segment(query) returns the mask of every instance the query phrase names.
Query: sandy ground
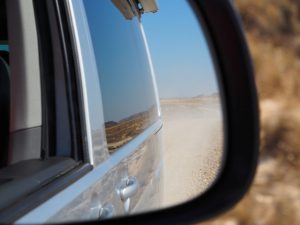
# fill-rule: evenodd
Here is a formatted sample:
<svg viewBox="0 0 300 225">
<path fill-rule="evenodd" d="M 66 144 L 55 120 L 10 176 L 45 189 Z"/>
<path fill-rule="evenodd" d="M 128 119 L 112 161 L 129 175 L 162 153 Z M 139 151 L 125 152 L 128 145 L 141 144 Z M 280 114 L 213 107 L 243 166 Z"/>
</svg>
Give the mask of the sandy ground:
<svg viewBox="0 0 300 225">
<path fill-rule="evenodd" d="M 165 162 L 164 173 L 164 183 L 163 187 L 164 193 L 163 202 L 162 206 L 164 207 L 184 202 L 198 195 L 207 189 L 213 182 L 218 173 L 221 163 L 223 147 L 222 120 L 220 105 L 217 98 L 198 98 L 191 101 L 173 100 L 165 100 L 161 102 L 164 125 L 163 130 L 164 158 Z"/>
</svg>

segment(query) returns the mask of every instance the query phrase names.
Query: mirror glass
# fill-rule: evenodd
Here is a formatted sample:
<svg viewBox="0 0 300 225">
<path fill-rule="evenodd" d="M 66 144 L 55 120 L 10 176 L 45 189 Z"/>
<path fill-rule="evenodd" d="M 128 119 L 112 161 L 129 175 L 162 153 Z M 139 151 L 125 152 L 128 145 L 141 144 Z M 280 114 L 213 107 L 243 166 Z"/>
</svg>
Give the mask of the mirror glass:
<svg viewBox="0 0 300 225">
<path fill-rule="evenodd" d="M 204 192 L 215 181 L 222 163 L 223 150 L 223 123 L 221 103 L 216 71 L 204 32 L 191 7 L 186 1 L 178 0 L 171 1 L 161 0 L 158 2 L 159 10 L 156 14 L 146 14 L 142 16 L 142 21 L 151 54 L 155 72 L 160 102 L 163 125 L 162 131 L 163 141 L 163 158 L 164 162 L 163 173 L 163 195 L 161 207 L 172 206 L 186 201 Z"/>
</svg>

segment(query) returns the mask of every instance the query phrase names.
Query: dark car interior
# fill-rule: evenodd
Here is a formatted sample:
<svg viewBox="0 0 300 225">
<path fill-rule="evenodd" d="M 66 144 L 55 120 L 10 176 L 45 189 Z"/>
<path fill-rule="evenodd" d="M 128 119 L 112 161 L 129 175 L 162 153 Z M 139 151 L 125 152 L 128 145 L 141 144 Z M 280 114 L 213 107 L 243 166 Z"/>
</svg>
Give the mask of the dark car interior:
<svg viewBox="0 0 300 225">
<path fill-rule="evenodd" d="M 10 93 L 10 88 L 9 69 L 8 65 L 9 61 L 9 55 L 8 51 L 0 49 L 0 116 L 1 120 L 0 127 L 0 144 L 1 148 L 0 155 L 0 168 L 6 166 L 8 154 L 8 145 L 9 123 L 9 111 L 10 103 L 9 105 Z M 5 1 L 1 0 L 0 3 L 0 46 L 8 46 L 7 28 L 6 13 Z"/>
</svg>

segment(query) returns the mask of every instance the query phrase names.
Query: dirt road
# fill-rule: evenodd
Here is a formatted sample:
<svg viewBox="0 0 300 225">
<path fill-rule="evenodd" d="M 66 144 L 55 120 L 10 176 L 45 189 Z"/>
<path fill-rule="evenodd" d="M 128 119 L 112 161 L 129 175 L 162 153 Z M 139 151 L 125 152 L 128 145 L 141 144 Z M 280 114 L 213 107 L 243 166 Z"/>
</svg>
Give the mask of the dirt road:
<svg viewBox="0 0 300 225">
<path fill-rule="evenodd" d="M 190 101 L 182 100 L 162 100 L 162 114 L 164 123 L 163 132 L 164 156 L 165 163 L 164 172 L 164 190 L 163 207 L 168 206 L 183 202 L 205 191 L 214 181 L 219 169 L 222 156 L 223 147 L 222 120 L 220 105 L 217 98 L 198 98 Z"/>
</svg>

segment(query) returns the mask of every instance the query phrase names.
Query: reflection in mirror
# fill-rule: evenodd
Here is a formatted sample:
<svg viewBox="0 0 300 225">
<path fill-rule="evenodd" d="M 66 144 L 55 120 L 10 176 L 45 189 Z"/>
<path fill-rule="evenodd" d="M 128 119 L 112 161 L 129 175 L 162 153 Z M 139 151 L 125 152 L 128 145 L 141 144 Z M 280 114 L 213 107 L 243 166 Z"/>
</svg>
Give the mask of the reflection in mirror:
<svg viewBox="0 0 300 225">
<path fill-rule="evenodd" d="M 158 87 L 163 125 L 163 137 L 164 173 L 162 207 L 170 206 L 182 203 L 204 192 L 215 181 L 222 163 L 223 149 L 223 132 L 222 109 L 216 71 L 203 31 L 189 4 L 185 1 L 179 0 L 170 1 L 166 0 L 159 0 L 159 12 L 154 15 L 143 15 L 142 20 L 153 62 Z"/>
</svg>

